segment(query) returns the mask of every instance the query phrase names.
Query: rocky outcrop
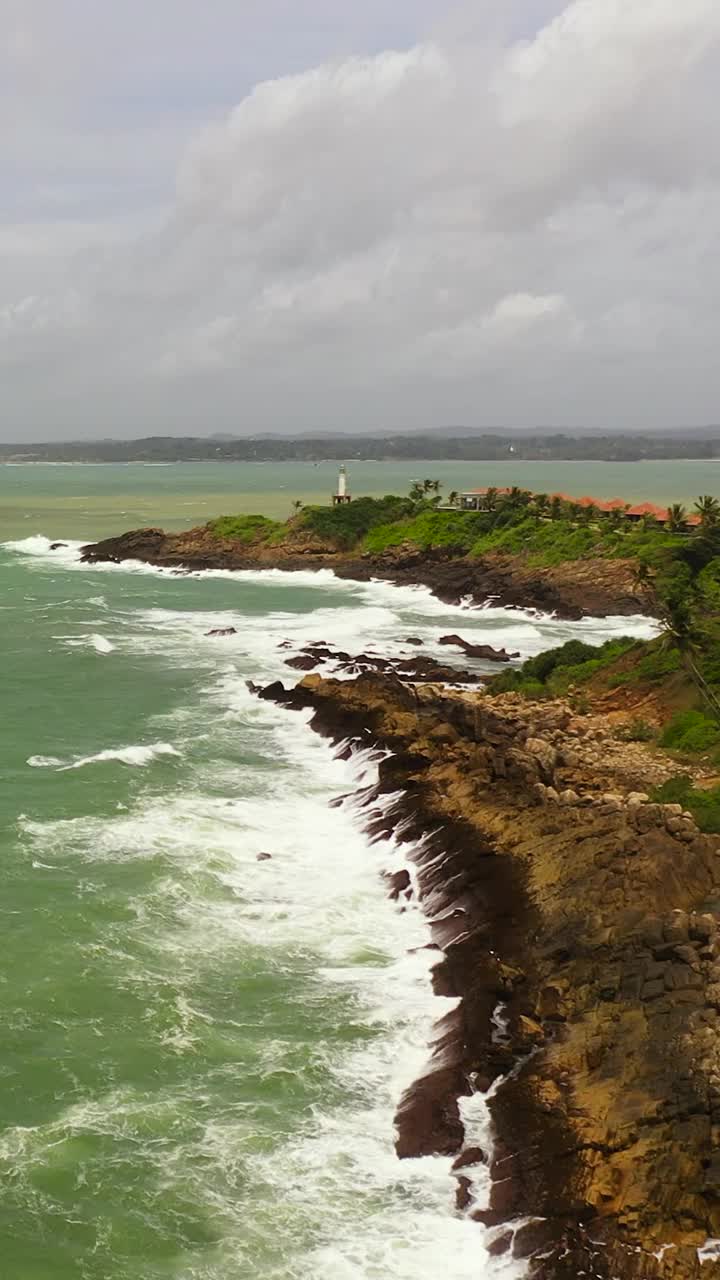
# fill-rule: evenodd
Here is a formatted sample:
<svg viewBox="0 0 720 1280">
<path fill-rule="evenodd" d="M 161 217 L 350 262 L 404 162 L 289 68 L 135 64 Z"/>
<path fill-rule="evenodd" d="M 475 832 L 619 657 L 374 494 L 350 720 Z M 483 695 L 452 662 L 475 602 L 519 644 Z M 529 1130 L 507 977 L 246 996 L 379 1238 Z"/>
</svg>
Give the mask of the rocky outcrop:
<svg viewBox="0 0 720 1280">
<path fill-rule="evenodd" d="M 281 545 L 269 546 L 261 542 L 246 544 L 217 537 L 207 526 L 169 535 L 157 528 L 140 529 L 84 547 L 83 558 L 87 563 L 114 562 L 133 559 L 180 571 L 215 569 L 246 570 L 273 567 L 287 570 L 331 568 L 339 577 L 363 581 L 379 578 L 403 585 L 425 585 L 443 602 L 457 604 L 468 598 L 480 604 L 490 600 L 509 607 L 533 608 L 567 618 L 587 616 L 640 614 L 649 610 L 651 604 L 636 581 L 636 562 L 620 560 L 581 560 L 545 568 L 534 567 L 524 557 L 493 554 L 482 557 L 459 556 L 446 549 L 422 550 L 411 547 L 393 548 L 378 556 L 343 551 L 318 537 L 298 532 Z"/>
<path fill-rule="evenodd" d="M 314 728 L 336 740 L 355 734 L 393 753 L 379 762 L 379 788 L 365 795 L 368 831 L 379 835 L 391 827 L 415 849 L 418 888 L 444 958 L 435 971 L 436 990 L 463 997 L 456 1013 L 438 1029 L 431 1068 L 403 1098 L 398 1111 L 398 1152 L 405 1157 L 436 1151 L 464 1156 L 458 1097 L 496 1083 L 489 1101 L 495 1132 L 490 1204 L 474 1205 L 471 1171 L 464 1172 L 457 1191 L 463 1209 L 498 1231 L 491 1248 L 523 1257 L 534 1280 L 574 1280 L 582 1274 L 609 1280 L 701 1280 L 720 1276 L 720 1260 L 701 1262 L 697 1250 L 720 1233 L 720 968 L 718 839 L 702 835 L 680 806 L 653 804 L 620 767 L 612 774 L 610 742 L 591 735 L 604 732 L 562 702 L 531 705 L 515 698 L 408 685 L 391 674 L 374 674 L 343 682 L 307 676 L 294 691 L 277 685 L 263 692 L 289 707 L 312 707 Z M 605 766 L 591 762 L 605 748 Z"/>
<path fill-rule="evenodd" d="M 417 655 L 410 658 L 387 659 L 375 654 L 364 653 L 352 656 L 346 652 L 333 649 L 330 645 L 306 645 L 297 655 L 285 660 L 285 665 L 295 670 L 312 671 L 325 662 L 332 662 L 335 671 L 356 675 L 374 671 L 381 672 L 392 672 L 405 682 L 436 682 L 454 684 L 478 684 L 482 678 L 478 673 L 444 664 L 431 657 Z M 475 646 L 479 650 L 488 646 Z"/>
<path fill-rule="evenodd" d="M 496 649 L 486 644 L 474 644 L 457 635 L 453 634 L 440 637 L 438 644 L 443 645 L 448 645 L 461 648 L 467 656 L 493 662 L 506 663 L 521 656 L 519 652 L 510 653 L 504 649 Z"/>
</svg>

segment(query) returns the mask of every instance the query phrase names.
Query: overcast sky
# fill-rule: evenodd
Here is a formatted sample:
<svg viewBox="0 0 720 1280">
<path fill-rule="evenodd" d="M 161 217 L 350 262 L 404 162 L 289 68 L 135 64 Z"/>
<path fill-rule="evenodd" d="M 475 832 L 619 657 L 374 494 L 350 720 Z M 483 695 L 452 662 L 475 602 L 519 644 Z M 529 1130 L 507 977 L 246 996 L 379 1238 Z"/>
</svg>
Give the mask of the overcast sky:
<svg viewBox="0 0 720 1280">
<path fill-rule="evenodd" d="M 720 422 L 717 322 L 720 279 L 720 165 L 719 154 L 720 2 L 713 0 L 479 0 L 454 6 L 444 0 L 164 0 L 0 0 L 0 438 L 10 440 L 221 431 L 407 429 L 439 426 L 680 427 Z"/>
</svg>

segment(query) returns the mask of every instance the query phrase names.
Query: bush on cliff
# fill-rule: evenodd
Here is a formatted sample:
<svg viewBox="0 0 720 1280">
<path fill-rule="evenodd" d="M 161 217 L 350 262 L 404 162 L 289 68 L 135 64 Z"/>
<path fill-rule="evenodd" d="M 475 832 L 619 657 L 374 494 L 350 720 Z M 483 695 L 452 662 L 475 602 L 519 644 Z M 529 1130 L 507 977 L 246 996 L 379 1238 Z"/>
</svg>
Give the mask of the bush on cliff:
<svg viewBox="0 0 720 1280">
<path fill-rule="evenodd" d="M 565 645 L 544 652 L 525 662 L 519 670 L 505 672 L 489 681 L 489 687 L 493 693 L 506 692 L 517 692 L 527 697 L 556 696 L 565 693 L 571 685 L 587 681 L 604 668 L 609 666 L 635 646 L 638 642 L 629 636 L 608 641 L 598 647 L 576 640 L 569 641 Z"/>
</svg>

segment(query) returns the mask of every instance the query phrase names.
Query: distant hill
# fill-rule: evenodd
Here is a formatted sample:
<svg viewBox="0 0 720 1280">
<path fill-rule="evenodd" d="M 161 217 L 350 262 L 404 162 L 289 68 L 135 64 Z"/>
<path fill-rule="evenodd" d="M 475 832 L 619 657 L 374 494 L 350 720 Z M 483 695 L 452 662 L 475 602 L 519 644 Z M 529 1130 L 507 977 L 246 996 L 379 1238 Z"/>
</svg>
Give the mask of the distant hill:
<svg viewBox="0 0 720 1280">
<path fill-rule="evenodd" d="M 0 444 L 0 462 L 160 462 L 225 461 L 250 462 L 268 461 L 375 460 L 452 460 L 486 461 L 515 459 L 521 460 L 638 461 L 650 459 L 699 459 L 720 457 L 720 429 L 710 428 L 694 434 L 587 434 L 494 432 L 457 434 L 445 429 L 411 434 L 352 435 L 343 433 L 288 436 L 265 434 L 252 437 L 235 437 L 223 434 L 206 437 L 151 436 L 132 440 L 103 439 L 94 441 Z"/>
</svg>

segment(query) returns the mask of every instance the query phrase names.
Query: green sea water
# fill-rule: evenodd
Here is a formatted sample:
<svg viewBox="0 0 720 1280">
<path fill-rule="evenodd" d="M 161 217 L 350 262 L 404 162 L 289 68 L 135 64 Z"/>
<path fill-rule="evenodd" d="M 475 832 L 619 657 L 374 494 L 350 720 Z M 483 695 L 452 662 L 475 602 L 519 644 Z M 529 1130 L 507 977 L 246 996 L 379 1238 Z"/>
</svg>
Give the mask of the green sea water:
<svg viewBox="0 0 720 1280">
<path fill-rule="evenodd" d="M 116 469 L 26 468 L 17 482 L 34 511 L 29 524 L 3 493 L 4 542 L 0 550 L 0 624 L 3 646 L 0 751 L 0 907 L 3 945 L 0 984 L 0 1273 L 4 1280 L 430 1280 L 518 1275 L 510 1264 L 490 1263 L 479 1226 L 456 1212 L 448 1160 L 396 1161 L 391 1117 L 401 1092 L 424 1066 L 432 1023 L 448 1005 L 430 995 L 426 924 L 417 909 L 400 910 L 383 893 L 381 871 L 402 866 L 408 849 L 367 842 L 358 809 L 328 804 L 375 768 L 361 752 L 344 762 L 296 716 L 254 698 L 244 683 L 289 676 L 287 653 L 312 640 L 402 654 L 407 635 L 423 637 L 431 654 L 448 628 L 532 653 L 575 634 L 598 638 L 648 625 L 640 620 L 569 624 L 497 610 L 471 611 L 442 605 L 424 591 L 336 581 L 331 574 L 176 575 L 132 566 L 82 567 L 79 541 L 117 527 L 118 485 L 134 484 L 132 516 L 165 523 L 188 500 L 227 504 L 233 486 L 211 496 L 206 468 Z M 484 1101 L 467 1101 L 468 1132 L 484 1145 L 489 1141 Z M 219 640 L 206 634 L 217 626 L 234 626 L 237 634 Z M 53 553 L 50 541 L 76 539 Z"/>
<path fill-rule="evenodd" d="M 337 463 L 319 463 L 63 465 L 0 465 L 0 538 L 20 538 L 31 532 L 52 532 L 55 537 L 99 538 L 140 526 L 157 525 L 170 529 L 186 528 L 221 514 L 248 512 L 282 518 L 290 515 L 293 501 L 327 502 L 337 483 Z M 540 492 L 562 491 L 581 496 L 588 493 L 601 498 L 621 497 L 630 501 L 691 502 L 700 494 L 720 495 L 720 463 L 697 461 L 626 463 L 523 462 L 510 460 L 500 463 L 434 462 L 359 462 L 350 464 L 350 487 L 357 496 L 407 492 L 414 479 L 428 477 L 441 479 L 445 492 L 488 485 L 525 487 Z"/>
</svg>

